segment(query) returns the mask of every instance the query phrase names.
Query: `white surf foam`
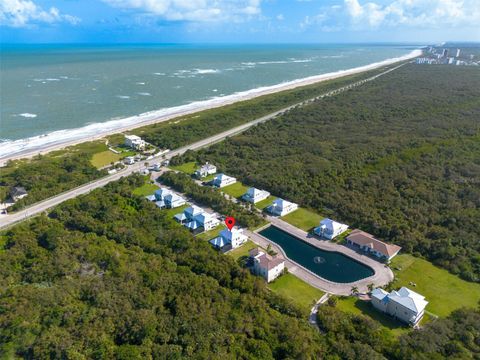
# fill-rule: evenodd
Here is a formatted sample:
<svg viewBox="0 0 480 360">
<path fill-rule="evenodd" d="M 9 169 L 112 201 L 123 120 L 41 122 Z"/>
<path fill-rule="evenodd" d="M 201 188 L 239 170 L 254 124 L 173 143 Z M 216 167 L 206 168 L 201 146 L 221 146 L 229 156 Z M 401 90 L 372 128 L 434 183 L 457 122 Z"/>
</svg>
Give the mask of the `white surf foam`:
<svg viewBox="0 0 480 360">
<path fill-rule="evenodd" d="M 41 150 L 53 146 L 69 143 L 73 141 L 87 140 L 90 138 L 97 137 L 133 126 L 140 126 L 162 118 L 169 118 L 224 105 L 232 103 L 236 101 L 245 100 L 261 95 L 281 90 L 309 84 L 333 77 L 352 74 L 391 64 L 396 62 L 410 59 L 418 56 L 422 54 L 422 50 L 414 50 L 410 53 L 400 57 L 388 59 L 374 63 L 346 70 L 341 70 L 337 71 L 281 83 L 276 85 L 261 87 L 224 96 L 221 95 L 204 101 L 197 101 L 184 105 L 161 109 L 126 118 L 110 120 L 102 123 L 95 123 L 79 128 L 55 131 L 50 133 L 25 139 L 9 141 L 0 144 L 0 158 L 6 157 L 18 154 Z"/>
<path fill-rule="evenodd" d="M 151 94 L 147 92 L 138 92 L 137 94 L 141 96 L 151 96 Z"/>
<path fill-rule="evenodd" d="M 117 95 L 116 97 L 120 99 L 130 99 L 130 96 L 124 95 Z"/>
<path fill-rule="evenodd" d="M 37 116 L 37 114 L 31 113 L 22 113 L 17 115 L 25 118 L 36 118 Z"/>
</svg>

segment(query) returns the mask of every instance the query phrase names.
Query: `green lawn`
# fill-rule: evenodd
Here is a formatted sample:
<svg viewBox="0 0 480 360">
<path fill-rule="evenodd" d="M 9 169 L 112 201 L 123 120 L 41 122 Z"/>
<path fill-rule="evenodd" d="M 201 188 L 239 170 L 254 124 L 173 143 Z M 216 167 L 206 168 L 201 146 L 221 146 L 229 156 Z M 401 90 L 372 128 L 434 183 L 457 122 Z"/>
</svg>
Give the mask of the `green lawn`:
<svg viewBox="0 0 480 360">
<path fill-rule="evenodd" d="M 287 298 L 304 310 L 309 311 L 312 307 L 325 293 L 320 290 L 313 287 L 296 277 L 292 274 L 288 273 L 281 276 L 267 286 L 274 292 Z"/>
<path fill-rule="evenodd" d="M 239 198 L 247 192 L 248 188 L 248 187 L 237 181 L 237 182 L 231 185 L 221 188 L 221 191 L 235 198 Z"/>
<path fill-rule="evenodd" d="M 106 150 L 98 153 L 93 154 L 93 155 L 90 161 L 91 161 L 92 165 L 96 167 L 98 169 L 108 165 L 112 163 L 112 162 L 116 162 L 120 160 L 121 159 L 121 155 L 120 154 L 116 154 L 110 150 Z"/>
<path fill-rule="evenodd" d="M 304 208 L 299 208 L 297 210 L 281 218 L 285 221 L 296 227 L 308 232 L 314 229 L 313 228 L 318 226 L 320 222 L 324 217 L 318 214 Z"/>
<path fill-rule="evenodd" d="M 246 243 L 239 247 L 228 252 L 228 255 L 233 257 L 236 261 L 237 260 L 242 257 L 247 256 L 248 258 L 249 254 L 249 251 L 254 248 L 258 247 L 258 245 L 257 245 L 250 240 L 249 239 Z"/>
<path fill-rule="evenodd" d="M 181 206 L 176 208 L 170 209 L 165 209 L 161 211 L 165 211 L 167 215 L 167 217 L 172 218 L 176 215 L 176 214 L 181 213 L 188 207 L 191 206 L 186 204 L 186 205 Z"/>
<path fill-rule="evenodd" d="M 149 183 L 147 183 L 133 190 L 133 194 L 139 196 L 143 196 L 152 195 L 155 191 L 159 189 L 159 188 L 157 185 Z"/>
<path fill-rule="evenodd" d="M 398 336 L 404 333 L 409 331 L 409 326 L 401 322 L 396 320 L 392 317 L 378 311 L 367 301 L 362 301 L 355 297 L 348 297 L 344 298 L 338 298 L 336 308 L 340 310 L 358 315 L 364 315 L 373 319 L 379 322 L 383 326 L 392 332 L 393 335 Z"/>
<path fill-rule="evenodd" d="M 257 208 L 261 210 L 265 209 L 268 206 L 272 204 L 273 200 L 275 200 L 276 197 L 274 196 L 270 196 L 266 199 L 256 203 L 255 206 Z"/>
<path fill-rule="evenodd" d="M 226 226 L 222 223 L 215 228 L 215 229 L 205 232 L 201 233 L 195 236 L 198 239 L 207 241 L 212 239 L 219 235 L 220 231 L 226 228 Z"/>
<path fill-rule="evenodd" d="M 480 299 L 480 284 L 465 281 L 443 269 L 437 267 L 428 261 L 405 254 L 401 254 L 394 258 L 390 266 L 395 275 L 394 288 L 399 288 L 405 286 L 423 295 L 429 303 L 426 310 L 443 317 L 448 315 L 454 310 L 463 307 L 469 307 L 473 308 L 478 306 Z M 416 283 L 416 286 L 412 286 L 410 282 Z"/>
<path fill-rule="evenodd" d="M 189 162 L 180 165 L 172 166 L 168 166 L 173 170 L 174 170 L 186 173 L 190 175 L 191 175 L 196 171 L 198 167 L 195 162 Z"/>
</svg>

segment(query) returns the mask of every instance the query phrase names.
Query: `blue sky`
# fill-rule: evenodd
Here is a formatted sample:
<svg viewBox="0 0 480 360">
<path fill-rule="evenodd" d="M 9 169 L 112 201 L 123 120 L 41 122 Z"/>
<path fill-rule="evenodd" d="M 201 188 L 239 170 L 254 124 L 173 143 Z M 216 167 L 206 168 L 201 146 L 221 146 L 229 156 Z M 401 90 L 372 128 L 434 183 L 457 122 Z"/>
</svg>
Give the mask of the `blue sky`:
<svg viewBox="0 0 480 360">
<path fill-rule="evenodd" d="M 173 43 L 218 42 L 227 43 L 284 42 L 399 42 L 480 41 L 480 0 L 0 0 L 0 27 L 2 42 L 64 42 L 87 42 L 114 43 L 137 42 Z"/>
</svg>

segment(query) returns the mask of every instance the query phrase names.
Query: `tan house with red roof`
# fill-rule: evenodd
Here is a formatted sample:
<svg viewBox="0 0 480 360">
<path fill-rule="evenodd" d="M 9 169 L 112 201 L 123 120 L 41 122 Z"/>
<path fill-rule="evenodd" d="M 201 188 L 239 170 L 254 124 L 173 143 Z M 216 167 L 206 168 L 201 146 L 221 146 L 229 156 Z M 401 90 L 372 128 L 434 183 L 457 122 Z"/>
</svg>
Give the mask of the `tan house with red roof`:
<svg viewBox="0 0 480 360">
<path fill-rule="evenodd" d="M 362 250 L 370 253 L 374 255 L 379 258 L 389 261 L 395 256 L 396 256 L 401 249 L 401 247 L 393 244 L 388 244 L 377 239 L 373 235 L 358 229 L 354 229 L 346 238 L 346 240 L 349 245 L 357 246 Z"/>
<path fill-rule="evenodd" d="M 285 266 L 285 261 L 277 256 L 271 256 L 267 254 L 257 247 L 249 251 L 250 258 L 253 262 L 252 271 L 254 274 L 262 276 L 268 283 L 274 280 L 283 273 Z"/>
</svg>

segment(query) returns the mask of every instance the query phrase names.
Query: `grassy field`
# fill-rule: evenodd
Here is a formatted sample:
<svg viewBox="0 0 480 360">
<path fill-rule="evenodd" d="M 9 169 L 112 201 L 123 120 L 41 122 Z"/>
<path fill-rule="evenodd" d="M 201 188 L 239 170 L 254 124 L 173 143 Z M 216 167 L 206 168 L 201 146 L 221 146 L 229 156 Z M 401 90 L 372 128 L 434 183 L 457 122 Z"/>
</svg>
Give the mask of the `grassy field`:
<svg viewBox="0 0 480 360">
<path fill-rule="evenodd" d="M 440 316 L 446 316 L 456 309 L 463 307 L 477 307 L 480 300 L 480 284 L 465 281 L 425 260 L 406 254 L 401 254 L 394 258 L 390 266 L 395 275 L 394 287 L 399 288 L 405 286 L 423 295 L 429 303 L 426 310 Z M 417 286 L 411 286 L 411 281 Z"/>
<path fill-rule="evenodd" d="M 198 167 L 195 162 L 188 162 L 183 164 L 175 166 L 168 166 L 173 170 L 180 171 L 192 175 Z"/>
<path fill-rule="evenodd" d="M 248 188 L 248 187 L 244 185 L 240 182 L 237 182 L 233 184 L 225 187 L 221 189 L 221 191 L 235 198 L 239 198 L 247 192 Z"/>
<path fill-rule="evenodd" d="M 249 239 L 246 243 L 239 247 L 228 252 L 228 255 L 233 257 L 236 261 L 240 258 L 245 256 L 249 256 L 249 251 L 254 248 L 258 247 L 257 245 L 250 240 Z"/>
<path fill-rule="evenodd" d="M 121 159 L 121 155 L 108 150 L 97 153 L 95 153 L 90 160 L 93 166 L 94 166 L 98 169 L 108 165 L 112 163 L 112 162 L 116 162 L 120 160 Z"/>
<path fill-rule="evenodd" d="M 135 189 L 133 192 L 134 195 L 143 196 L 151 195 L 152 194 L 157 190 L 160 188 L 157 185 L 149 183 L 147 183 Z"/>
<path fill-rule="evenodd" d="M 188 207 L 191 206 L 186 204 L 186 205 L 181 206 L 176 208 L 170 209 L 161 210 L 164 211 L 167 213 L 167 217 L 173 218 L 176 214 L 181 213 Z"/>
<path fill-rule="evenodd" d="M 273 282 L 268 285 L 270 289 L 280 295 L 284 296 L 303 309 L 309 312 L 312 307 L 324 294 L 322 291 L 311 286 L 293 275 L 289 273 L 281 276 Z"/>
<path fill-rule="evenodd" d="M 344 298 L 338 298 L 336 308 L 340 310 L 358 315 L 362 314 L 375 320 L 379 322 L 383 326 L 392 332 L 393 335 L 398 336 L 410 330 L 410 328 L 406 325 L 385 314 L 382 313 L 373 308 L 373 307 L 369 302 L 360 300 L 354 297 L 348 297 Z"/>
<path fill-rule="evenodd" d="M 222 223 L 215 228 L 215 229 L 205 232 L 201 233 L 195 236 L 198 239 L 207 241 L 212 239 L 219 235 L 220 231 L 221 231 L 227 227 Z"/>
<path fill-rule="evenodd" d="M 261 210 L 265 209 L 267 206 L 271 205 L 273 201 L 276 197 L 274 196 L 270 196 L 266 199 L 256 203 L 255 206 L 257 208 Z"/>
<path fill-rule="evenodd" d="M 309 232 L 315 227 L 318 226 L 320 222 L 324 217 L 318 214 L 304 208 L 297 208 L 299 209 L 281 218 L 292 225 Z"/>
</svg>

